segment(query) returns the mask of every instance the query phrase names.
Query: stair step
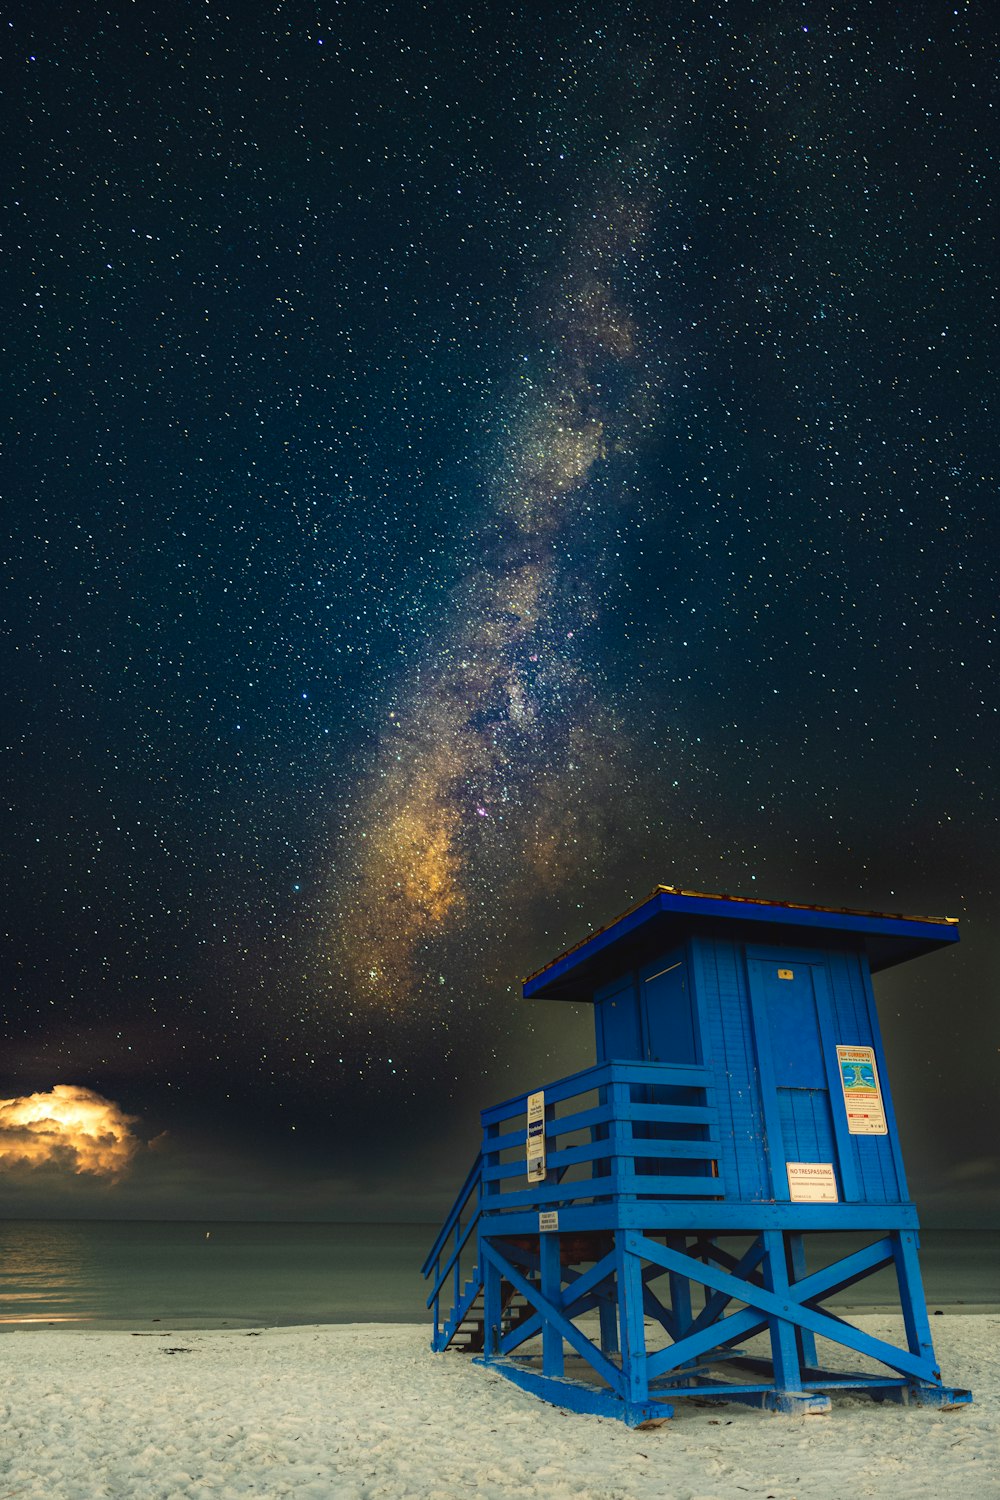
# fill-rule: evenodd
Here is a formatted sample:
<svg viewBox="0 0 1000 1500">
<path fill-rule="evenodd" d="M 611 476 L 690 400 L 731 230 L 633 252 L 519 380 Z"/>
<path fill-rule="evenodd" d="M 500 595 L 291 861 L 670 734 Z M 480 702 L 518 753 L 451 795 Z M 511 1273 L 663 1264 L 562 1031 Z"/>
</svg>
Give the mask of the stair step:
<svg viewBox="0 0 1000 1500">
<path fill-rule="evenodd" d="M 485 1302 L 482 1278 L 478 1268 L 464 1286 L 461 1295 L 441 1330 L 442 1346 L 463 1353 L 482 1351 L 485 1343 Z M 522 1294 L 513 1291 L 508 1285 L 505 1289 L 509 1294 L 503 1304 L 507 1331 L 513 1331 L 533 1315 L 534 1309 Z"/>
</svg>

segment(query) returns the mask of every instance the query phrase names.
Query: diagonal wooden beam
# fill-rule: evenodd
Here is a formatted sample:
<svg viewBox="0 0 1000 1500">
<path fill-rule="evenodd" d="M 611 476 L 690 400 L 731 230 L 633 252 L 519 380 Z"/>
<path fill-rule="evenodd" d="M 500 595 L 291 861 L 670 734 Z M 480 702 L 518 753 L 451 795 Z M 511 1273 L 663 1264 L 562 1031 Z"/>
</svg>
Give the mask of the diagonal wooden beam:
<svg viewBox="0 0 1000 1500">
<path fill-rule="evenodd" d="M 830 1296 L 892 1262 L 892 1241 L 888 1238 L 883 1238 L 793 1283 L 793 1290 L 797 1300 L 801 1302 L 810 1302 L 822 1297 Z"/>
<path fill-rule="evenodd" d="M 691 1257 L 661 1246 L 637 1231 L 627 1229 L 624 1233 L 625 1250 L 672 1270 L 677 1270 L 716 1290 L 725 1292 L 747 1304 L 753 1321 L 759 1321 L 759 1313 L 788 1321 L 879 1361 L 900 1372 L 924 1380 L 935 1381 L 940 1377 L 931 1360 L 913 1355 L 842 1322 L 832 1316 L 802 1305 L 796 1299 L 798 1288 L 780 1296 L 714 1267 L 694 1262 Z M 687 1360 L 690 1356 L 686 1337 L 673 1346 L 673 1350 Z M 730 1316 L 736 1320 L 744 1315 L 738 1313 Z"/>
<path fill-rule="evenodd" d="M 766 1329 L 767 1323 L 755 1309 L 744 1309 L 728 1315 L 696 1333 L 685 1335 L 681 1340 L 647 1356 L 647 1369 L 651 1380 L 662 1374 L 690 1364 L 702 1354 L 740 1341 Z"/>
<path fill-rule="evenodd" d="M 542 1329 L 542 1318 L 537 1312 L 520 1321 L 505 1335 L 501 1337 L 500 1350 L 503 1355 L 512 1353 L 523 1344 L 540 1333 Z M 572 1314 L 575 1318 L 600 1307 L 600 1299 L 599 1295 L 591 1294 L 574 1306 Z"/>
<path fill-rule="evenodd" d="M 482 1253 L 541 1315 L 542 1319 L 560 1332 L 562 1336 L 605 1380 L 618 1395 L 623 1395 L 621 1373 L 583 1333 L 529 1281 L 496 1250 L 487 1240 L 481 1246 Z"/>
<path fill-rule="evenodd" d="M 724 1256 L 724 1264 L 728 1264 L 732 1274 L 743 1280 L 758 1267 L 765 1253 L 763 1241 L 759 1236 L 738 1261 L 715 1246 L 709 1247 L 714 1258 Z M 716 1291 L 706 1301 L 705 1305 L 694 1319 L 688 1332 L 695 1333 L 717 1320 L 732 1300 L 732 1295 Z"/>
<path fill-rule="evenodd" d="M 797 1302 L 808 1303 L 833 1295 L 893 1263 L 892 1240 L 885 1238 L 793 1283 L 790 1293 Z M 695 1319 L 689 1332 L 697 1333 L 714 1322 L 733 1299 L 732 1295 L 715 1291 Z M 720 1264 L 729 1265 L 736 1276 L 742 1277 L 744 1272 L 754 1269 L 764 1254 L 763 1244 L 756 1240 L 740 1260 L 721 1251 L 717 1257 Z M 766 1320 L 760 1318 L 756 1325 L 745 1328 L 728 1341 L 748 1339 L 766 1330 Z M 826 1310 L 828 1316 L 834 1315 Z"/>
<path fill-rule="evenodd" d="M 673 1310 L 664 1305 L 650 1287 L 649 1282 L 662 1274 L 662 1267 L 648 1266 L 642 1269 L 641 1276 L 643 1308 L 645 1314 L 661 1324 L 672 1340 L 677 1338 L 677 1325 Z"/>
<path fill-rule="evenodd" d="M 511 1353 L 523 1344 L 540 1333 L 542 1326 L 541 1314 L 535 1312 L 528 1318 L 518 1323 L 516 1327 L 511 1328 L 507 1334 L 502 1336 L 500 1342 L 500 1352 L 504 1355 Z"/>
<path fill-rule="evenodd" d="M 610 1252 L 585 1273 L 578 1273 L 569 1268 L 563 1273 L 569 1277 L 569 1283 L 562 1292 L 560 1306 L 567 1316 L 578 1316 L 597 1305 L 597 1300 L 592 1294 L 596 1286 L 614 1272 L 614 1255 Z M 542 1319 L 536 1312 L 504 1336 L 501 1342 L 502 1354 L 511 1353 L 541 1331 Z M 537 1263 L 537 1257 L 527 1256 L 529 1263 L 533 1258 Z M 524 1258 L 519 1254 L 516 1260 L 520 1261 Z"/>
<path fill-rule="evenodd" d="M 795 1282 L 790 1290 L 791 1297 L 800 1302 L 815 1301 L 838 1292 L 893 1263 L 890 1240 L 884 1239 Z M 767 1319 L 758 1317 L 755 1322 L 734 1321 L 738 1314 L 726 1320 L 727 1336 L 716 1344 L 710 1344 L 705 1348 L 722 1347 L 747 1340 L 767 1330 Z M 732 1296 L 716 1292 L 708 1301 L 689 1332 L 694 1334 L 711 1327 L 722 1310 L 733 1300 Z M 827 1308 L 824 1314 L 849 1329 L 852 1325 L 839 1318 Z M 759 1250 L 758 1261 L 764 1249 L 756 1243 L 745 1256 L 744 1261 L 752 1256 L 755 1248 Z M 728 1255 L 727 1259 L 735 1268 L 743 1263 Z M 712 1318 L 705 1317 L 712 1310 Z"/>
<path fill-rule="evenodd" d="M 591 1293 L 604 1279 L 613 1274 L 615 1267 L 615 1258 L 613 1250 L 595 1263 L 588 1271 L 574 1275 L 562 1294 L 562 1307 L 568 1312 L 575 1303 Z"/>
<path fill-rule="evenodd" d="M 763 1257 L 764 1248 L 760 1233 L 754 1237 L 751 1245 L 742 1257 L 737 1257 L 717 1243 L 707 1242 L 696 1247 L 695 1252 L 700 1258 L 712 1261 L 724 1268 L 735 1272 L 737 1266 L 743 1264 L 756 1255 L 756 1263 Z"/>
</svg>

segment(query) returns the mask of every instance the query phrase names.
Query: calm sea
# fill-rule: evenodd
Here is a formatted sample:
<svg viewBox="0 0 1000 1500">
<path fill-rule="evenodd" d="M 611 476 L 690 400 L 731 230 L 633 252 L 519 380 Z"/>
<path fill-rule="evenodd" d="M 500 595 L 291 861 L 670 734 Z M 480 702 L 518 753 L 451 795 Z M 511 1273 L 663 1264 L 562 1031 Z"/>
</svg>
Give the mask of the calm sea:
<svg viewBox="0 0 1000 1500">
<path fill-rule="evenodd" d="M 254 1326 L 307 1323 L 428 1321 L 419 1268 L 436 1235 L 436 1226 L 405 1224 L 299 1224 L 156 1222 L 10 1221 L 0 1224 L 0 1327 L 36 1326 L 143 1327 L 158 1322 L 174 1327 Z M 1000 1306 L 1000 1238 L 994 1231 L 924 1230 L 921 1257 L 929 1307 L 957 1311 Z M 846 1306 L 895 1305 L 895 1285 L 888 1272 L 864 1284 L 841 1299 Z M 857 1242 L 838 1236 L 844 1254 Z"/>
</svg>

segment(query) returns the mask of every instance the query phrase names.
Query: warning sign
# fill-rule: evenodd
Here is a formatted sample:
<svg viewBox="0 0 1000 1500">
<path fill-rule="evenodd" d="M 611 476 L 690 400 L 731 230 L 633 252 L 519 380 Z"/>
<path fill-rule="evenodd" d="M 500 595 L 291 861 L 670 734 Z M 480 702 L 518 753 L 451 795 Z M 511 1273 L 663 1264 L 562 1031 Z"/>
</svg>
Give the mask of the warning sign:
<svg viewBox="0 0 1000 1500">
<path fill-rule="evenodd" d="M 544 1090 L 528 1095 L 527 1102 L 527 1130 L 526 1141 L 527 1175 L 529 1183 L 544 1181 L 546 1177 L 544 1128 L 545 1113 Z"/>
<path fill-rule="evenodd" d="M 832 1163 L 818 1163 L 786 1162 L 790 1202 L 835 1203 L 839 1201 L 835 1176 Z"/>
<path fill-rule="evenodd" d="M 836 1049 L 847 1116 L 849 1133 L 887 1135 L 887 1126 L 874 1052 L 871 1047 L 838 1045 Z"/>
</svg>

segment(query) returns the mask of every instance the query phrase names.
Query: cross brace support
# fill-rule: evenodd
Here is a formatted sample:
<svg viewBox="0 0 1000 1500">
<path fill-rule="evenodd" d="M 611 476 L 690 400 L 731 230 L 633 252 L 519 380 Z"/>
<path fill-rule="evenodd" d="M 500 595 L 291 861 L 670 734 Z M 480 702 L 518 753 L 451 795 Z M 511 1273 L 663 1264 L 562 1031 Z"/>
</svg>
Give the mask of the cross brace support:
<svg viewBox="0 0 1000 1500">
<path fill-rule="evenodd" d="M 912 1232 L 897 1229 L 809 1274 L 800 1231 L 761 1230 L 748 1249 L 734 1255 L 720 1245 L 718 1233 L 670 1233 L 619 1228 L 587 1264 L 585 1250 L 569 1252 L 581 1268 L 571 1265 L 557 1233 L 540 1235 L 537 1249 L 483 1236 L 480 1249 L 489 1284 L 509 1283 L 529 1305 L 529 1311 L 512 1332 L 489 1326 L 495 1299 L 489 1299 L 483 1364 L 545 1400 L 574 1411 L 615 1416 L 633 1426 L 671 1416 L 669 1401 L 685 1396 L 744 1402 L 787 1413 L 812 1414 L 830 1410 L 829 1391 L 867 1392 L 874 1400 L 925 1404 L 947 1409 L 968 1404 L 971 1393 L 943 1386 L 934 1355 Z M 887 1266 L 896 1269 L 907 1348 L 874 1337 L 820 1304 Z M 818 1368 L 816 1337 L 878 1362 L 886 1370 L 870 1375 Z M 564 1353 L 581 1357 L 601 1382 L 573 1380 L 565 1374 Z M 749 1355 L 734 1347 L 760 1334 L 769 1335 L 771 1359 Z M 600 1315 L 597 1342 L 574 1321 L 597 1310 Z M 646 1349 L 647 1329 L 670 1340 L 663 1348 Z"/>
</svg>

